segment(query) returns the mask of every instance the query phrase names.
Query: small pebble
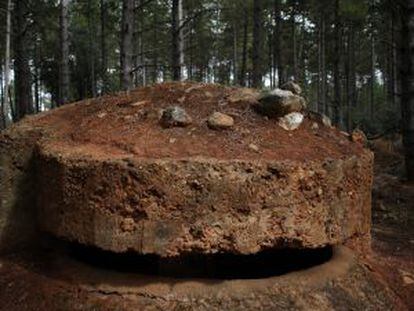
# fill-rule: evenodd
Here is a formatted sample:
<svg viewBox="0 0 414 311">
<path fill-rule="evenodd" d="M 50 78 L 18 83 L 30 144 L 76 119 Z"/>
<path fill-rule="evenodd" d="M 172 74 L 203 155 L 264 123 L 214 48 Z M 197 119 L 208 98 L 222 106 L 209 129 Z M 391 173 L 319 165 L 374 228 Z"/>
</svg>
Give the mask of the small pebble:
<svg viewBox="0 0 414 311">
<path fill-rule="evenodd" d="M 366 146 L 368 142 L 367 136 L 365 134 L 362 130 L 357 129 L 353 131 L 350 136 L 352 141 L 361 145 Z"/>
<path fill-rule="evenodd" d="M 121 230 L 125 232 L 130 232 L 134 231 L 135 226 L 135 222 L 134 219 L 130 218 L 126 218 L 122 221 L 121 226 Z"/>
<path fill-rule="evenodd" d="M 214 112 L 209 118 L 207 122 L 209 127 L 212 129 L 216 130 L 227 129 L 231 128 L 234 124 L 234 119 L 230 116 L 226 114 L 218 112 Z"/>
<path fill-rule="evenodd" d="M 259 152 L 259 150 L 260 150 L 258 146 L 254 144 L 249 144 L 249 146 L 248 146 L 250 150 L 254 151 L 255 152 Z"/>
<path fill-rule="evenodd" d="M 409 285 L 410 285 L 414 284 L 414 279 L 408 276 L 403 276 L 403 278 L 404 284 Z"/>
<path fill-rule="evenodd" d="M 331 119 L 327 116 L 322 114 L 322 120 L 321 120 L 324 126 L 325 125 L 327 127 L 332 127 L 332 123 Z"/>
<path fill-rule="evenodd" d="M 137 102 L 130 104 L 130 106 L 135 107 L 140 107 L 149 103 L 149 101 L 141 101 Z"/>
<path fill-rule="evenodd" d="M 278 123 L 281 127 L 287 131 L 292 131 L 298 129 L 303 122 L 304 118 L 303 114 L 297 112 L 293 112 L 293 113 L 288 114 L 283 117 L 279 119 Z"/>
</svg>

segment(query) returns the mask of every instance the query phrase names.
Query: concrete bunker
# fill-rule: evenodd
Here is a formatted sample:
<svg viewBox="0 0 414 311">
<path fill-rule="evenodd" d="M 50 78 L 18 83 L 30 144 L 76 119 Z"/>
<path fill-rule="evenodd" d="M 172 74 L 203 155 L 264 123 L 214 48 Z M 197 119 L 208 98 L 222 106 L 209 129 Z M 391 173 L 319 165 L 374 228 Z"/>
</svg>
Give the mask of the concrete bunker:
<svg viewBox="0 0 414 311">
<path fill-rule="evenodd" d="M 247 290 L 257 288 L 257 296 L 266 295 L 270 285 L 280 297 L 284 282 L 294 289 L 297 278 L 303 280 L 311 274 L 319 275 L 308 285 L 318 291 L 322 290 L 318 283 L 364 271 L 346 246 L 358 251 L 368 250 L 370 241 L 370 211 L 373 155 L 360 144 L 331 126 L 326 118 L 306 111 L 304 98 L 289 91 L 277 91 L 261 97 L 256 91 L 201 84 L 173 83 L 144 88 L 110 97 L 97 98 L 77 103 L 25 120 L 3 136 L 2 166 L 7 178 L 1 180 L 4 201 L 11 202 L 22 177 L 28 178 L 32 191 L 20 206 L 3 203 L 2 234 L 2 251 L 25 245 L 35 246 L 43 231 L 57 239 L 49 244 L 58 249 L 56 262 L 65 262 L 77 272 L 69 279 L 91 293 L 101 290 L 99 282 L 88 279 L 92 274 L 102 281 L 108 275 L 106 291 L 136 293 L 144 304 L 159 303 L 158 299 L 176 303 L 200 304 L 205 297 L 210 297 L 209 306 L 219 305 L 222 298 L 231 310 L 236 300 L 251 309 L 255 303 L 275 303 L 273 299 L 260 301 L 243 298 Z M 25 225 L 19 229 L 14 229 L 12 215 L 24 215 Z M 225 298 L 217 296 L 223 284 L 231 284 Z M 131 275 L 140 279 L 139 284 L 129 282 Z M 174 282 L 185 284 L 169 291 Z M 201 279 L 204 285 L 190 286 Z M 213 296 L 203 296 L 205 289 Z M 150 286 L 153 282 L 157 283 L 157 290 Z M 95 271 L 83 274 L 84 269 Z"/>
</svg>

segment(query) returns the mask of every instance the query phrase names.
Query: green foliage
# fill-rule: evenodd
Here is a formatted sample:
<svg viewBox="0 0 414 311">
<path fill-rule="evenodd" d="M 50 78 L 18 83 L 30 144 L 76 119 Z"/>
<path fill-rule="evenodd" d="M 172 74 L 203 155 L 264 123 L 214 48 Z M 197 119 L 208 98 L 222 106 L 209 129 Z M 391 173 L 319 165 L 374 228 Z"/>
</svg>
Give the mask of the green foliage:
<svg viewBox="0 0 414 311">
<path fill-rule="evenodd" d="M 367 1 L 355 0 L 341 0 L 339 1 L 340 9 L 340 14 L 346 19 L 355 21 L 362 20 L 367 16 L 369 9 L 369 5 Z"/>
<path fill-rule="evenodd" d="M 399 120 L 399 108 L 390 101 L 390 85 L 397 77 L 390 48 L 396 35 L 391 30 L 390 20 L 397 20 L 394 2 L 389 0 L 311 0 L 307 1 L 291 0 L 263 0 L 262 24 L 263 29 L 260 60 L 262 64 L 265 85 L 274 87 L 279 77 L 292 78 L 297 70 L 295 79 L 301 83 L 312 108 L 316 110 L 321 99 L 322 62 L 325 66 L 326 86 L 326 103 L 330 114 L 334 107 L 334 80 L 336 55 L 335 44 L 339 41 L 339 78 L 341 97 L 340 112 L 342 119 L 349 113 L 352 117 L 352 126 L 360 126 L 372 133 L 381 131 L 396 124 Z M 191 80 L 229 84 L 238 84 L 240 75 L 247 86 L 251 84 L 253 37 L 253 0 L 186 0 L 184 4 L 184 46 L 186 77 Z M 70 48 L 71 96 L 73 100 L 117 91 L 119 87 L 120 65 L 120 26 L 122 1 L 110 0 L 70 1 Z M 171 73 L 172 23 L 171 0 L 139 0 L 136 5 L 145 4 L 142 8 L 135 10 L 134 47 L 134 81 L 137 86 L 170 79 Z M 59 94 L 59 5 L 57 0 L 24 0 L 30 5 L 30 31 L 33 39 L 28 47 L 32 57 L 31 63 L 33 74 L 37 72 L 43 95 L 50 95 L 53 103 L 57 101 Z M 369 116 L 370 98 L 370 76 L 373 69 L 382 77 L 376 80 L 375 87 L 374 117 Z M 0 49 L 4 49 L 5 17 L 4 10 L 0 10 Z M 355 80 L 355 100 L 348 113 L 348 91 L 350 80 Z M 321 43 L 325 44 L 325 54 L 322 60 Z M 102 3 L 104 7 L 105 20 L 102 26 Z M 0 0 L 0 8 L 5 8 L 6 0 Z M 335 27 L 340 27 L 338 41 Z M 322 19 L 325 26 L 322 38 Z M 338 10 L 338 19 L 334 16 Z"/>
</svg>

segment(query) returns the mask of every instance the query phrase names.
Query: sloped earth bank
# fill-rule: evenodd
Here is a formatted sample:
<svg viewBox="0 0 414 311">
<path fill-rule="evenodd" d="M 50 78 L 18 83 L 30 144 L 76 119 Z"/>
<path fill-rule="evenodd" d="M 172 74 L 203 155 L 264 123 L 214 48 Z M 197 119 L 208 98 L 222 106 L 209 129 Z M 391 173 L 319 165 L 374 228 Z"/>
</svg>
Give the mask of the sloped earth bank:
<svg viewBox="0 0 414 311">
<path fill-rule="evenodd" d="M 0 143 L 0 274 L 0 310 L 31 310 L 208 309 L 304 309 L 405 310 L 403 301 L 410 297 L 410 257 L 387 256 L 390 243 L 374 241 L 376 254 L 370 259 L 355 259 L 350 251 L 342 247 L 336 248 L 332 258 L 299 272 L 253 280 L 226 280 L 165 279 L 156 276 L 146 277 L 131 273 L 113 273 L 75 259 L 43 238 L 37 226 L 62 238 L 117 252 L 128 250 L 166 257 L 188 253 L 228 252 L 243 255 L 269 248 L 291 247 L 312 249 L 345 243 L 366 255 L 369 244 L 371 164 L 371 154 L 336 130 L 308 117 L 296 132 L 286 132 L 273 121 L 257 115 L 249 108 L 256 96 L 255 91 L 232 89 L 211 85 L 185 84 L 166 84 L 115 96 L 85 101 L 27 119 L 1 134 Z M 158 127 L 159 109 L 178 104 L 188 110 L 194 119 L 192 125 L 186 128 L 163 129 Z M 235 117 L 234 129 L 223 131 L 211 131 L 206 125 L 207 116 L 216 110 Z M 177 180 L 156 180 L 177 175 L 157 174 L 158 169 L 141 170 L 143 159 L 157 164 L 166 162 L 182 173 Z M 214 159 L 213 169 L 219 176 L 215 179 L 207 174 L 195 176 L 192 168 L 188 169 L 188 162 L 207 164 L 201 156 Z M 217 202 L 210 202 L 203 193 L 213 192 L 216 197 L 222 187 L 214 187 L 214 180 L 222 179 L 237 186 L 224 189 Z M 180 221 L 184 231 L 177 234 L 174 225 L 161 226 L 165 216 L 174 224 Z M 288 193 L 279 193 L 275 200 L 266 201 L 273 188 L 276 192 L 285 187 Z M 242 167 L 229 174 L 226 166 L 217 170 L 222 162 Z M 145 185 L 135 193 L 140 201 L 128 201 L 137 185 Z M 211 232 L 211 222 L 218 222 L 230 217 Z M 169 192 L 170 186 L 184 182 L 185 186 Z M 402 263 L 401 282 L 394 266 Z M 137 170 L 141 173 L 136 184 L 132 182 Z M 101 182 L 99 189 L 92 187 L 95 182 Z M 280 214 L 268 214 L 279 208 Z M 251 225 L 251 229 L 243 227 L 246 223 Z M 277 222 L 267 227 L 270 220 Z M 106 178 L 111 184 L 102 183 Z"/>
<path fill-rule="evenodd" d="M 372 233 L 373 237 L 372 254 L 368 259 L 368 265 L 373 272 L 379 274 L 390 286 L 395 293 L 404 301 L 409 310 L 414 310 L 414 194 L 414 185 L 403 181 L 403 161 L 400 136 L 392 139 L 380 139 L 373 142 L 372 147 L 375 153 L 376 160 L 375 165 L 375 174 L 373 192 L 373 224 Z"/>
</svg>

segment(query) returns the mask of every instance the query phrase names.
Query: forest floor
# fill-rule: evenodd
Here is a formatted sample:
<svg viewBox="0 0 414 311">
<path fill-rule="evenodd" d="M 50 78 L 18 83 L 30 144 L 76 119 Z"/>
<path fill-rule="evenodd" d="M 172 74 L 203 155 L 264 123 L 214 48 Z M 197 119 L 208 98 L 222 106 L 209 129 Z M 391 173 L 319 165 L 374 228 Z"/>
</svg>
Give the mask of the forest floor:
<svg viewBox="0 0 414 311">
<path fill-rule="evenodd" d="M 392 142 L 383 140 L 375 142 L 373 148 L 375 155 L 375 174 L 373 190 L 373 208 L 372 247 L 373 251 L 369 258 L 367 263 L 372 271 L 379 274 L 389 284 L 392 289 L 405 303 L 409 310 L 414 310 L 414 195 L 414 184 L 408 184 L 402 180 L 403 158 L 400 152 L 393 150 Z"/>
</svg>

